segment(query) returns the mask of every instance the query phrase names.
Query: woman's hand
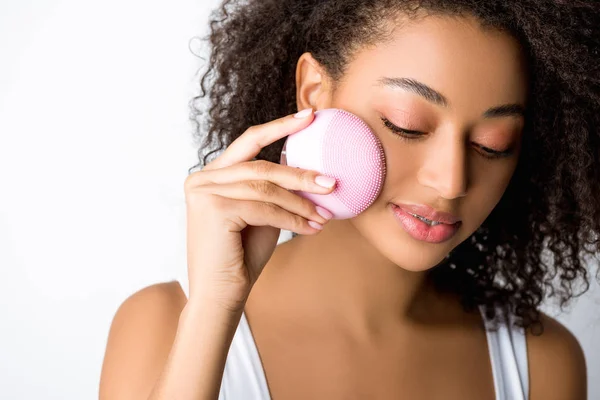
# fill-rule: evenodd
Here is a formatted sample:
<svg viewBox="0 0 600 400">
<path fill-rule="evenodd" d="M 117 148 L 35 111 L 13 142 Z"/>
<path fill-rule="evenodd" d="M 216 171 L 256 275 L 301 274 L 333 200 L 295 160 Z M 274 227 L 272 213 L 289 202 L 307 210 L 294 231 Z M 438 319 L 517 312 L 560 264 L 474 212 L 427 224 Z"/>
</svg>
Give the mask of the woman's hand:
<svg viewBox="0 0 600 400">
<path fill-rule="evenodd" d="M 200 297 L 201 302 L 214 302 L 230 311 L 238 312 L 243 308 L 252 287 L 275 250 L 281 229 L 285 229 L 302 234 L 315 234 L 319 232 L 318 225 L 326 223 L 327 219 L 320 215 L 315 204 L 288 190 L 299 190 L 321 194 L 329 194 L 334 189 L 320 186 L 315 182 L 318 172 L 278 164 L 262 160 L 251 161 L 264 147 L 309 125 L 315 116 L 309 108 L 297 118 L 288 116 L 260 125 L 250 127 L 217 158 L 202 169 L 189 175 L 185 182 L 187 218 L 187 254 L 190 300 Z"/>
</svg>

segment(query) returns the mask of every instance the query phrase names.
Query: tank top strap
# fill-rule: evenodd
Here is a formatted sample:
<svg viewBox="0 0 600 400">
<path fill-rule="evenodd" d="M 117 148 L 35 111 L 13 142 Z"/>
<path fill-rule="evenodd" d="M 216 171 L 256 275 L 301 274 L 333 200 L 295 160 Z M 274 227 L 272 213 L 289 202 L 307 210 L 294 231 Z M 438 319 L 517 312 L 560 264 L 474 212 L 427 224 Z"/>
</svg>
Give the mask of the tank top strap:
<svg viewBox="0 0 600 400">
<path fill-rule="evenodd" d="M 257 348 L 248 322 L 243 312 L 241 318 L 230 347 L 227 358 L 219 393 L 218 400 L 235 400 L 239 399 L 270 400 L 270 394 L 260 356 Z"/>
<path fill-rule="evenodd" d="M 528 367 L 526 337 L 524 329 L 514 325 L 514 317 L 503 308 L 498 308 L 497 312 L 501 315 L 497 325 L 497 330 L 492 329 L 492 321 L 486 318 L 483 306 L 479 306 L 485 326 L 489 352 L 494 379 L 495 389 L 497 400 L 528 400 L 529 387 L 528 378 Z"/>
</svg>

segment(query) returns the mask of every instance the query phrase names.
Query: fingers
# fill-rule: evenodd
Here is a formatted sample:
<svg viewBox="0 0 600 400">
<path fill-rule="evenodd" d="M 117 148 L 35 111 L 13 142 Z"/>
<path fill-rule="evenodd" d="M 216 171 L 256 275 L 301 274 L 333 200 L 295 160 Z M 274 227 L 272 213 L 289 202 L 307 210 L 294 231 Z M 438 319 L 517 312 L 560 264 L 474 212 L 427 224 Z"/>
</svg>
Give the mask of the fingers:
<svg viewBox="0 0 600 400">
<path fill-rule="evenodd" d="M 321 174 L 317 171 L 312 171 L 262 160 L 252 161 L 262 148 L 288 135 L 302 130 L 314 120 L 314 114 L 311 108 L 299 113 L 299 118 L 288 116 L 264 124 L 251 127 L 238 138 L 216 159 L 201 170 L 189 175 L 185 181 L 186 201 L 189 205 L 196 203 L 197 209 L 211 209 L 227 216 L 227 221 L 233 222 L 234 227 L 229 229 L 242 230 L 248 225 L 263 226 L 269 225 L 299 233 L 313 234 L 332 217 L 327 211 L 317 207 L 313 202 L 292 192 L 294 190 L 324 194 L 330 193 L 335 186 L 335 178 L 328 187 L 317 184 L 316 178 Z M 203 202 L 200 208 L 198 202 Z"/>
<path fill-rule="evenodd" d="M 328 220 L 319 214 L 314 203 L 271 182 L 263 180 L 252 180 L 225 184 L 216 184 L 202 185 L 200 190 L 206 194 L 213 194 L 235 200 L 246 200 L 254 202 L 264 202 L 273 204 L 287 212 L 303 218 L 307 220 L 311 220 L 324 225 Z M 275 211 L 280 214 L 282 212 L 278 210 L 268 209 L 267 211 L 272 214 Z M 288 215 L 285 219 L 289 219 Z"/>
<path fill-rule="evenodd" d="M 314 234 L 322 229 L 322 223 L 317 222 L 319 228 L 310 225 L 316 221 L 294 213 L 276 203 L 251 200 L 238 200 L 228 197 L 223 197 L 219 195 L 210 195 L 204 199 L 209 202 L 208 207 L 225 217 L 228 222 L 233 225 L 224 227 L 233 231 L 240 231 L 249 226 L 270 226 L 302 234 Z M 324 220 L 317 213 L 319 220 Z"/>
<path fill-rule="evenodd" d="M 211 184 L 226 184 L 241 181 L 248 181 L 265 180 L 270 181 L 279 186 L 291 190 L 298 190 L 317 193 L 318 194 L 326 194 L 332 191 L 333 187 L 327 188 L 316 183 L 316 178 L 321 174 L 317 171 L 314 171 L 282 165 L 263 160 L 259 160 L 236 164 L 226 168 L 198 172 L 193 176 L 189 176 L 189 184 L 195 186 Z"/>
<path fill-rule="evenodd" d="M 309 111 L 304 110 L 295 115 L 300 114 L 300 118 L 290 115 L 271 121 L 267 123 L 250 127 L 239 137 L 231 143 L 225 151 L 218 157 L 202 169 L 204 171 L 222 168 L 250 160 L 257 156 L 261 149 L 272 143 L 284 137 L 297 132 L 308 126 L 314 120 L 314 113 L 312 109 L 308 109 Z"/>
</svg>

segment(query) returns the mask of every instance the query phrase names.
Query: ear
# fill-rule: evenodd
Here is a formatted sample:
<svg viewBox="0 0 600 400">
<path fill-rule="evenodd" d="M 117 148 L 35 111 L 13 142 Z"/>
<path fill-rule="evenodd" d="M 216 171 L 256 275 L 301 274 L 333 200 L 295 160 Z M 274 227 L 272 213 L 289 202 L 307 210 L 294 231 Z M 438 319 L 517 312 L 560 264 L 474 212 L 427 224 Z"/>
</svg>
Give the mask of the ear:
<svg viewBox="0 0 600 400">
<path fill-rule="evenodd" d="M 331 101 L 331 95 L 330 91 L 331 85 L 329 79 L 324 71 L 324 68 L 313 58 L 311 54 L 307 52 L 301 55 L 298 61 L 296 71 L 296 99 L 298 110 L 302 110 L 306 108 L 311 108 L 318 110 L 328 108 Z"/>
</svg>

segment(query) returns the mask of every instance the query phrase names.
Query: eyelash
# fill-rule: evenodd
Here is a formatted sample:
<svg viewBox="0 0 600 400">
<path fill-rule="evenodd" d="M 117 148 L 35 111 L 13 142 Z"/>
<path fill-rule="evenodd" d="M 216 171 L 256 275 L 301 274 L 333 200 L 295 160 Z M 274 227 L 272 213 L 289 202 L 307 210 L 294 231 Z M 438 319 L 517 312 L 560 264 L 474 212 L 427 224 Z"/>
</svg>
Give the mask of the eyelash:
<svg viewBox="0 0 600 400">
<path fill-rule="evenodd" d="M 384 126 L 394 133 L 397 138 L 404 140 L 415 140 L 420 139 L 426 134 L 418 131 L 408 130 L 398 127 L 391 123 L 387 118 L 381 117 L 381 121 L 383 122 Z M 497 151 L 487 148 L 483 146 L 476 145 L 483 150 L 486 154 L 479 153 L 483 156 L 488 159 L 496 159 L 508 157 L 513 154 L 513 150 L 511 149 L 504 151 Z"/>
</svg>

